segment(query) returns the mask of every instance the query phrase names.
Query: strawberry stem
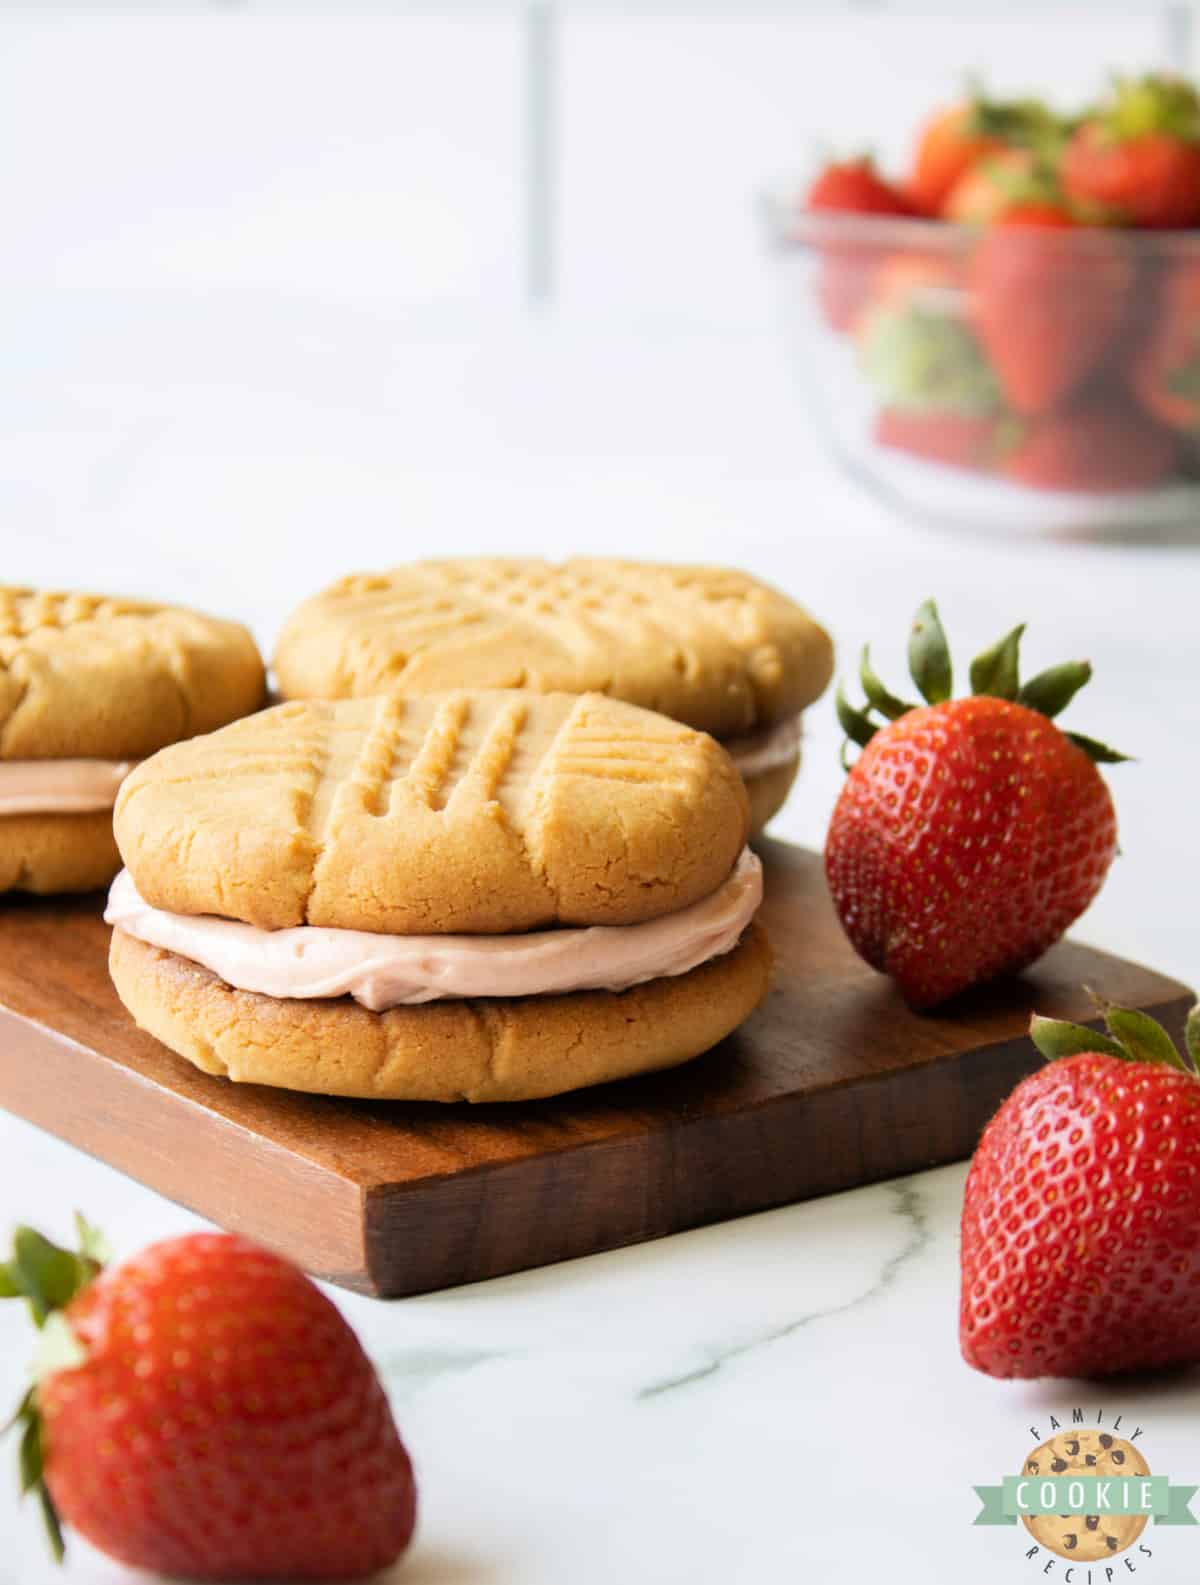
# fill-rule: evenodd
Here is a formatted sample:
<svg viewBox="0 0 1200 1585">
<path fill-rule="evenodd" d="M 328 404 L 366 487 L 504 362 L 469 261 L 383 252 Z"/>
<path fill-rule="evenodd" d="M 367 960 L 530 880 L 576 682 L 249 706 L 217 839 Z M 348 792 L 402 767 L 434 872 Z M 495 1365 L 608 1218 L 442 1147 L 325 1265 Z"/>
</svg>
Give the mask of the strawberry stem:
<svg viewBox="0 0 1200 1585">
<path fill-rule="evenodd" d="M 1020 624 L 975 658 L 969 669 L 972 695 L 994 697 L 1017 703 L 1053 720 L 1093 676 L 1089 661 L 1067 662 L 1044 670 L 1022 686 L 1019 673 L 1020 646 L 1026 624 Z M 908 649 L 910 672 L 923 700 L 929 705 L 943 703 L 951 699 L 953 679 L 950 651 L 934 600 L 928 599 L 918 609 L 911 630 Z M 863 646 L 858 675 L 867 702 L 864 710 L 850 704 L 840 683 L 835 698 L 837 717 L 846 736 L 841 753 L 843 768 L 849 770 L 847 751 L 851 742 L 864 748 L 883 722 L 893 721 L 921 706 L 911 704 L 892 693 L 878 677 L 870 661 L 869 646 Z M 1130 757 L 1084 734 L 1068 731 L 1063 734 L 1096 764 L 1125 763 Z M 872 719 L 872 711 L 882 718 L 882 723 Z"/>
</svg>

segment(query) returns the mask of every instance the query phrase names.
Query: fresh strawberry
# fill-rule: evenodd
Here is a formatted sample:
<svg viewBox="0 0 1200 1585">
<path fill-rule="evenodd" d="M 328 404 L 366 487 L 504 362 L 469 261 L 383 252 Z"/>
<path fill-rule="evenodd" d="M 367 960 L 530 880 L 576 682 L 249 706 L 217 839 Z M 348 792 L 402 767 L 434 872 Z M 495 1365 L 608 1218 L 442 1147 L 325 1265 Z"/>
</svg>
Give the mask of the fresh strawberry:
<svg viewBox="0 0 1200 1585">
<path fill-rule="evenodd" d="M 1147 334 L 1132 354 L 1132 386 L 1143 408 L 1161 422 L 1190 434 L 1200 433 L 1200 271 L 1195 264 L 1182 263 L 1169 270 L 1161 284 L 1155 316 Z"/>
<path fill-rule="evenodd" d="M 990 156 L 970 168 L 951 189 L 942 206 L 942 218 L 961 224 L 991 225 L 1011 216 L 1036 224 L 1038 216 L 1046 216 L 1045 223 L 1055 227 L 1065 220 L 1080 224 L 1103 224 L 1109 217 L 1095 205 L 1074 205 L 1062 192 L 1057 169 L 1057 154 L 1038 147 L 1013 147 Z"/>
<path fill-rule="evenodd" d="M 817 292 L 824 316 L 833 329 L 843 333 L 852 329 L 864 303 L 869 296 L 882 253 L 877 242 L 847 240 L 821 243 Z M 880 175 L 870 157 L 832 163 L 821 171 L 807 194 L 806 206 L 809 210 L 864 215 L 910 217 L 915 213 L 907 198 Z"/>
<path fill-rule="evenodd" d="M 967 1179 L 962 1223 L 960 1336 L 963 1355 L 971 1366 L 994 1377 L 1098 1377 L 1133 1370 L 1200 1362 L 1200 1039 L 1200 1008 L 1194 1009 L 1187 1026 L 1187 1064 L 1162 1028 L 1144 1013 L 1106 1006 L 1107 1036 L 1085 1027 L 1034 1017 L 1032 1035 L 1049 1064 L 1017 1087 L 984 1132 Z"/>
<path fill-rule="evenodd" d="M 416 1516 L 413 1473 L 376 1374 L 341 1314 L 308 1278 L 282 1259 L 232 1235 L 196 1234 L 157 1244 L 118 1267 L 101 1272 L 89 1229 L 81 1255 L 70 1254 L 26 1227 L 17 1231 L 12 1261 L 0 1268 L 0 1296 L 27 1298 L 42 1332 L 41 1372 L 19 1411 L 23 1487 L 38 1491 L 55 1546 L 61 1552 L 60 1517 L 104 1553 L 127 1565 L 190 1579 L 340 1579 L 367 1575 L 393 1562 L 408 1545 Z"/>
<path fill-rule="evenodd" d="M 1043 672 L 1021 686 L 1018 673 L 1020 626 L 971 664 L 972 697 L 952 700 L 951 656 L 932 600 L 917 613 L 909 648 L 911 674 L 927 706 L 911 705 L 889 693 L 873 672 L 865 649 L 859 671 L 868 706 L 857 711 L 838 690 L 838 717 L 848 737 L 862 747 L 835 807 L 825 847 L 826 873 L 834 906 L 853 946 L 869 964 L 892 977 L 911 1007 L 928 1008 L 977 983 L 1021 970 L 1043 954 L 1096 897 L 1116 851 L 1116 822 L 1111 798 L 1095 764 L 1124 758 L 1081 734 L 1063 733 L 1052 721 L 1091 675 L 1087 662 L 1068 663 Z"/>
<path fill-rule="evenodd" d="M 986 157 L 1000 152 L 1006 146 L 1001 139 L 975 130 L 973 107 L 970 103 L 953 105 L 934 114 L 921 129 L 908 182 L 908 194 L 920 210 L 930 216 L 939 215 L 944 198 L 970 168 Z"/>
<path fill-rule="evenodd" d="M 959 224 L 983 225 L 993 223 L 1018 203 L 1029 200 L 1028 184 L 1036 174 L 1037 158 L 1032 151 L 1024 149 L 1008 149 L 990 156 L 970 167 L 951 188 L 942 205 L 942 217 Z"/>
<path fill-rule="evenodd" d="M 932 217 L 942 215 L 947 197 L 969 171 L 983 161 L 1013 147 L 1042 147 L 1058 136 L 1060 123 L 1043 105 L 1035 101 L 998 102 L 978 96 L 937 112 L 925 125 L 920 133 L 908 184 L 908 196 L 921 212 Z"/>
<path fill-rule="evenodd" d="M 1132 266 L 1118 242 L 1089 229 L 1084 249 L 1073 239 L 1074 220 L 1060 204 L 1041 202 L 1011 207 L 983 236 L 974 255 L 971 288 L 971 319 L 1010 403 L 1020 414 L 1036 415 L 1058 406 L 1101 364 L 1124 319 L 1133 281 Z"/>
<path fill-rule="evenodd" d="M 958 413 L 946 410 L 914 411 L 901 408 L 884 408 L 876 418 L 873 435 L 878 445 L 908 453 L 926 460 L 977 471 L 986 471 L 997 465 L 1010 442 L 1008 419 L 992 414 Z"/>
<path fill-rule="evenodd" d="M 830 163 L 822 169 L 809 189 L 806 201 L 807 209 L 868 214 L 913 215 L 915 211 L 910 201 L 880 174 L 871 156 L 863 156 L 856 159 Z"/>
<path fill-rule="evenodd" d="M 1127 224 L 1148 228 L 1180 228 L 1200 225 L 1200 97 L 1191 85 L 1173 77 L 1153 76 L 1117 82 L 1111 101 L 1077 128 L 1064 153 L 1061 168 L 1063 188 L 1070 198 L 1097 203 L 1120 213 Z"/>
<path fill-rule="evenodd" d="M 1093 400 L 1065 413 L 1049 414 L 1031 423 L 1005 462 L 1005 471 L 1011 479 L 1037 489 L 1105 493 L 1148 489 L 1164 481 L 1174 470 L 1179 445 L 1172 433 L 1151 422 L 1130 405 Z"/>
</svg>

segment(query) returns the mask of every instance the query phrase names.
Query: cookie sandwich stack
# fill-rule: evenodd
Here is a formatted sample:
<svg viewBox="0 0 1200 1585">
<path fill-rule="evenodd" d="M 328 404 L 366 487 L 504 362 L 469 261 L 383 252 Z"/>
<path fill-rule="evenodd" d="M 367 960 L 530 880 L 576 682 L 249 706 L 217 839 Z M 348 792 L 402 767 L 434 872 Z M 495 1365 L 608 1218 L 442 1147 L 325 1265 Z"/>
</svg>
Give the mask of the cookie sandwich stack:
<svg viewBox="0 0 1200 1585">
<path fill-rule="evenodd" d="M 683 1062 L 715 1045 L 753 1011 L 768 987 L 769 950 L 754 917 L 761 895 L 761 866 L 747 848 L 748 797 L 730 758 L 709 735 L 608 696 L 465 689 L 443 693 L 288 703 L 152 756 L 123 782 L 114 818 L 124 869 L 110 892 L 111 972 L 120 997 L 139 1024 L 203 1070 L 236 1080 L 344 1096 L 441 1101 L 510 1101 L 540 1097 Z"/>
<path fill-rule="evenodd" d="M 273 659 L 281 697 L 330 699 L 371 696 L 396 688 L 415 693 L 458 688 L 517 688 L 541 692 L 597 692 L 657 711 L 720 739 L 748 788 L 752 833 L 758 833 L 785 802 L 800 765 L 800 713 L 821 695 L 833 671 L 830 637 L 799 605 L 746 574 L 730 570 L 584 559 L 557 564 L 534 560 L 470 559 L 421 563 L 345 578 L 301 605 L 285 626 Z"/>
<path fill-rule="evenodd" d="M 254 641 L 244 627 L 177 608 L 87 594 L 0 587 L 0 891 L 59 892 L 92 889 L 110 882 L 120 863 L 112 829 L 112 812 L 120 783 L 136 762 L 178 739 L 213 730 L 261 706 L 265 671 Z"/>
</svg>

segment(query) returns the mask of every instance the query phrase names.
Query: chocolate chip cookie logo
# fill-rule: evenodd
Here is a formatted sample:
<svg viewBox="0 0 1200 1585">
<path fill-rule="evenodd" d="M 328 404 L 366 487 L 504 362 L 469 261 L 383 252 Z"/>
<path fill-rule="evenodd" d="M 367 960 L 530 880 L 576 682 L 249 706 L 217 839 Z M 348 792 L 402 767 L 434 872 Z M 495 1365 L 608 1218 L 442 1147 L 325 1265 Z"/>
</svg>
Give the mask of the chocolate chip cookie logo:
<svg viewBox="0 0 1200 1585">
<path fill-rule="evenodd" d="M 1137 1548 L 1140 1562 L 1153 1556 L 1153 1550 L 1143 1539 L 1148 1524 L 1194 1526 L 1198 1523 L 1188 1506 L 1198 1487 L 1171 1485 L 1166 1477 L 1153 1475 L 1144 1452 L 1136 1444 L 1143 1433 L 1139 1426 L 1122 1437 L 1120 1415 L 1107 1428 L 1104 1414 L 1095 1415 L 1096 1426 L 1087 1425 L 1085 1411 L 1073 1409 L 1068 1427 L 1052 1415 L 1048 1427 L 1052 1434 L 1027 1455 L 1017 1476 L 1006 1476 L 1001 1485 L 974 1487 L 983 1504 L 976 1525 L 1023 1525 L 1036 1544 L 1025 1553 L 1028 1559 L 1041 1560 L 1043 1573 L 1055 1568 L 1047 1553 L 1073 1565 L 1058 1577 L 1067 1585 L 1106 1585 L 1119 1576 L 1110 1563 Z M 1120 1573 L 1138 1571 L 1127 1557 Z"/>
</svg>

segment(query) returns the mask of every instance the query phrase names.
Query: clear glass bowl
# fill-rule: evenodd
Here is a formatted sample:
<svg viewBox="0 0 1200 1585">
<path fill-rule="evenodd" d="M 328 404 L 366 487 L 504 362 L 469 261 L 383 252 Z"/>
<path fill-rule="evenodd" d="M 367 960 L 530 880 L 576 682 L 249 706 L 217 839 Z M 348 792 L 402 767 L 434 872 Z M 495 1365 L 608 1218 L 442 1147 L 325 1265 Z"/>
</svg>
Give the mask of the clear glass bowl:
<svg viewBox="0 0 1200 1585">
<path fill-rule="evenodd" d="M 1200 233 L 1149 233 L 1096 228 L 969 228 L 936 221 L 805 211 L 793 196 L 767 199 L 766 214 L 787 333 L 816 423 L 851 474 L 889 503 L 933 523 L 1013 534 L 1186 538 L 1200 534 Z"/>
</svg>

